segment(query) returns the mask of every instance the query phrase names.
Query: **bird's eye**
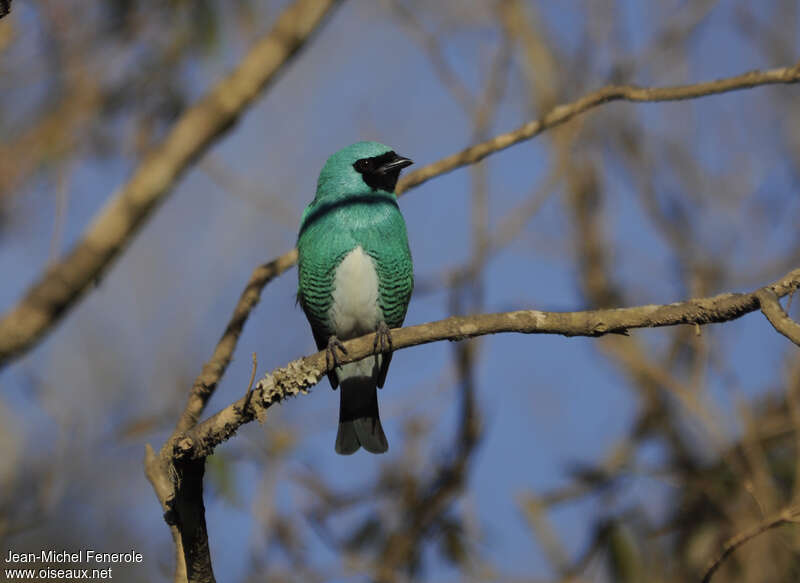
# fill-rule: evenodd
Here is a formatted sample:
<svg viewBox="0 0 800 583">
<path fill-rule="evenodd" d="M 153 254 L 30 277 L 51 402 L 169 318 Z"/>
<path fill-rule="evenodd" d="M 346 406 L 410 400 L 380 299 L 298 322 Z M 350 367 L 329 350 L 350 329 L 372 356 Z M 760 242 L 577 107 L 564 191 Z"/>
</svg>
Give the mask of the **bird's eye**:
<svg viewBox="0 0 800 583">
<path fill-rule="evenodd" d="M 368 172 L 371 168 L 371 164 L 369 159 L 365 158 L 364 159 L 360 159 L 355 162 L 354 167 L 359 173 L 363 173 Z"/>
</svg>

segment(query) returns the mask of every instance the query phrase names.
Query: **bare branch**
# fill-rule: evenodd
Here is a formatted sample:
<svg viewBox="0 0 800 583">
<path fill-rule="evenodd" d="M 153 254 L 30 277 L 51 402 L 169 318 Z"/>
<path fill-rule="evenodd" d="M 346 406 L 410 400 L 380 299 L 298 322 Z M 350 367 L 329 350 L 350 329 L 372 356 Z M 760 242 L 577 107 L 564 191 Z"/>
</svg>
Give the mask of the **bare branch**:
<svg viewBox="0 0 800 583">
<path fill-rule="evenodd" d="M 171 457 L 176 466 L 192 460 L 200 460 L 210 454 L 218 444 L 232 436 L 241 425 L 263 415 L 268 407 L 286 397 L 303 392 L 317 383 L 327 371 L 323 352 L 296 361 L 271 373 L 258 383 L 254 391 L 197 426 L 196 421 L 229 362 L 243 325 L 265 284 L 296 262 L 296 250 L 290 250 L 271 263 L 270 275 L 260 277 L 254 273 L 214 354 L 195 384 L 186 409 L 175 433 L 161 451 L 162 463 Z M 527 311 L 451 318 L 438 322 L 392 331 L 395 349 L 446 339 L 457 340 L 493 333 L 510 332 L 595 336 L 611 333 L 625 334 L 631 328 L 721 322 L 737 318 L 761 307 L 757 291 L 750 294 L 730 294 L 667 305 L 571 313 L 554 313 Z M 661 89 L 644 89 L 632 87 L 609 87 L 595 92 L 571 104 L 556 107 L 540 121 L 533 122 L 512 133 L 502 135 L 442 160 L 408 176 L 398 187 L 398 193 L 458 167 L 477 162 L 489 154 L 534 136 L 602 103 L 613 100 L 656 101 L 683 99 L 771 83 L 793 83 L 800 80 L 800 65 L 793 68 L 750 73 L 734 78 L 696 85 Z M 341 363 L 351 362 L 370 355 L 374 338 L 370 335 L 347 342 L 348 352 Z M 785 295 L 800 287 L 800 270 L 796 270 L 767 288 L 777 296 Z"/>
<path fill-rule="evenodd" d="M 779 280 L 754 292 L 741 294 L 726 294 L 670 304 L 574 312 L 547 312 L 531 310 L 448 318 L 440 321 L 391 330 L 394 350 L 445 340 L 458 341 L 483 335 L 510 332 L 529 334 L 551 334 L 594 337 L 612 333 L 626 334 L 630 329 L 695 324 L 701 325 L 731 321 L 760 308 L 758 294 L 767 288 L 779 298 L 800 288 L 800 269 L 795 269 Z M 175 451 L 176 458 L 200 458 L 209 455 L 218 444 L 232 437 L 240 426 L 263 414 L 273 404 L 305 392 L 327 374 L 325 351 L 290 362 L 286 367 L 275 369 L 258 382 L 251 398 L 249 410 L 244 411 L 245 396 L 185 433 L 180 442 L 182 446 Z M 340 357 L 340 365 L 356 361 L 372 354 L 374 349 L 374 333 L 345 342 L 347 353 Z"/>
<path fill-rule="evenodd" d="M 176 427 L 176 432 L 182 432 L 194 426 L 230 362 L 244 325 L 252 310 L 259 301 L 261 291 L 267 283 L 284 272 L 296 262 L 296 251 L 294 250 L 271 262 L 260 266 L 254 270 L 238 302 L 221 338 L 218 342 L 211 357 L 204 365 L 202 371 L 194 381 L 186 407 Z"/>
<path fill-rule="evenodd" d="M 164 519 L 170 527 L 176 551 L 176 565 L 173 579 L 175 583 L 215 583 L 209 549 L 203 497 L 203 478 L 205 470 L 205 458 L 176 462 L 155 453 L 149 443 L 145 450 L 145 472 L 161 503 L 164 514 Z"/>
<path fill-rule="evenodd" d="M 82 258 L 78 267 L 92 279 L 107 265 L 189 164 L 235 121 L 244 109 L 281 67 L 301 46 L 337 1 L 298 0 L 285 10 L 270 33 L 251 50 L 234 73 L 224 80 L 203 100 L 185 114 L 162 145 L 140 168 L 135 176 L 99 217 L 70 257 L 55 268 L 69 273 L 75 266 L 70 263 L 86 244 L 97 245 L 93 256 Z M 164 518 L 170 526 L 177 552 L 175 583 L 194 582 L 211 583 L 215 581 L 208 544 L 203 497 L 203 478 L 206 460 L 202 457 L 176 459 L 175 453 L 188 445 L 181 435 L 194 426 L 230 362 L 245 322 L 259 299 L 263 286 L 296 262 L 296 252 L 290 253 L 255 270 L 242 293 L 231 318 L 211 357 L 193 384 L 187 403 L 174 431 L 157 456 L 151 447 L 146 448 L 145 471 L 164 510 Z M 78 278 L 60 283 L 63 294 L 49 304 L 26 306 L 30 294 L 14 312 L 0 323 L 0 336 L 10 317 L 13 331 L 14 315 L 20 308 L 38 310 L 40 326 L 21 344 L 8 348 L 0 343 L 0 362 L 29 345 L 54 323 L 60 313 L 77 298 L 84 286 Z M 46 274 L 44 281 L 33 288 L 34 299 L 37 289 L 51 285 Z M 248 388 L 244 404 L 250 401 L 252 391 Z"/>
<path fill-rule="evenodd" d="M 184 114 L 164 141 L 142 164 L 132 178 L 98 215 L 81 240 L 62 261 L 48 269 L 42 278 L 28 290 L 24 298 L 0 320 L 0 366 L 27 350 L 52 328 L 90 285 L 98 279 L 189 165 L 232 125 L 260 91 L 301 47 L 337 0 L 297 0 L 280 18 L 271 32 L 255 46 L 233 73 L 221 82 L 202 100 Z M 792 67 L 750 72 L 737 76 L 699 84 L 659 88 L 644 88 L 633 86 L 606 86 L 571 103 L 554 107 L 540 120 L 530 122 L 514 131 L 496 136 L 409 174 L 397 184 L 398 195 L 437 176 L 476 162 L 493 153 L 534 137 L 546 130 L 559 125 L 586 111 L 610 101 L 651 102 L 683 100 L 771 84 L 792 84 L 800 81 L 800 63 Z M 287 259 L 295 251 L 289 251 L 274 261 Z"/>
<path fill-rule="evenodd" d="M 738 548 L 759 535 L 769 530 L 784 524 L 796 522 L 800 512 L 800 508 L 786 508 L 774 517 L 770 518 L 755 526 L 729 539 L 723 546 L 722 552 L 712 560 L 707 568 L 701 583 L 709 583 L 714 574 L 725 560 Z"/>
<path fill-rule="evenodd" d="M 530 139 L 544 131 L 567 121 L 573 117 L 603 103 L 615 100 L 638 101 L 665 101 L 687 99 L 742 89 L 762 85 L 781 83 L 796 83 L 800 81 L 800 63 L 791 68 L 784 68 L 761 72 L 757 71 L 730 78 L 693 85 L 654 89 L 637 88 L 630 86 L 609 86 L 596 91 L 572 103 L 555 107 L 540 121 L 531 122 L 513 132 L 502 134 L 411 173 L 399 182 L 396 191 L 398 196 L 415 187 L 439 175 L 476 162 L 493 153 L 525 140 Z M 294 265 L 297 255 L 296 249 L 292 249 L 266 265 L 279 264 L 284 266 L 281 272 Z M 0 365 L 3 356 L 0 348 Z"/>
<path fill-rule="evenodd" d="M 792 320 L 783 308 L 774 292 L 766 289 L 758 292 L 758 298 L 760 303 L 761 311 L 776 330 L 797 345 L 800 346 L 800 325 Z"/>
<path fill-rule="evenodd" d="M 181 537 L 185 565 L 188 583 L 215 583 L 208 540 L 203 493 L 203 479 L 205 471 L 205 459 L 197 459 L 184 462 L 176 462 L 175 467 L 179 482 L 172 506 L 174 511 L 172 517 Z"/>
<path fill-rule="evenodd" d="M 161 504 L 164 518 L 169 526 L 175 546 L 176 566 L 174 576 L 174 583 L 183 583 L 187 581 L 186 564 L 184 556 L 183 542 L 179 530 L 174 523 L 172 506 L 174 501 L 175 487 L 171 479 L 169 468 L 172 460 L 162 460 L 148 443 L 145 447 L 145 457 L 144 461 L 145 473 Z"/>
<path fill-rule="evenodd" d="M 600 105 L 614 101 L 643 102 L 657 102 L 685 100 L 772 84 L 792 84 L 800 82 L 800 62 L 794 66 L 762 71 L 752 71 L 738 76 L 689 85 L 658 88 L 646 88 L 629 85 L 607 86 L 590 93 L 575 101 L 554 107 L 539 120 L 532 121 L 511 132 L 500 135 L 410 173 L 397 184 L 398 195 L 435 177 L 476 162 L 489 155 L 530 139 L 549 129 L 562 124 L 576 116 Z"/>
<path fill-rule="evenodd" d="M 65 258 L 47 270 L 40 280 L 31 287 L 20 302 L 0 320 L 0 365 L 21 354 L 53 327 L 91 285 L 98 280 L 130 241 L 135 233 L 191 164 L 231 127 L 266 86 L 300 49 L 339 0 L 296 0 L 280 16 L 270 32 L 258 41 L 233 72 L 221 81 L 202 99 L 183 114 L 163 141 L 141 164 L 132 177 L 111 199 L 94 219 L 82 238 Z"/>
<path fill-rule="evenodd" d="M 185 409 L 178 422 L 172 435 L 165 443 L 158 456 L 147 445 L 145 461 L 145 472 L 155 491 L 164 511 L 165 519 L 170 526 L 178 554 L 175 577 L 176 583 L 187 581 L 214 581 L 206 534 L 202 493 L 202 480 L 205 459 L 190 460 L 190 464 L 175 464 L 173 452 L 185 444 L 179 439 L 182 434 L 194 426 L 230 362 L 241 331 L 250 313 L 258 301 L 262 288 L 297 260 L 291 252 L 286 257 L 258 267 L 253 273 L 235 308 L 231 318 L 211 357 L 194 383 Z M 247 411 L 252 392 L 248 389 L 243 406 L 243 411 Z"/>
</svg>

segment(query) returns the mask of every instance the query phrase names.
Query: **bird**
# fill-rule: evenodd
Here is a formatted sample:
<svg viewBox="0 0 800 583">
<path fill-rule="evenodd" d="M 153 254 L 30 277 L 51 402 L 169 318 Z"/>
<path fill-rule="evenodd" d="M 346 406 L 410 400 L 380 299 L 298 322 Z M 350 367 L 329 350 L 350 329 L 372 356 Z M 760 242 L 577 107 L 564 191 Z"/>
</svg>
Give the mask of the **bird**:
<svg viewBox="0 0 800 583">
<path fill-rule="evenodd" d="M 401 170 L 414 162 L 387 146 L 374 141 L 361 141 L 339 150 L 328 158 L 319 175 L 315 197 L 302 214 L 297 241 L 298 257 L 298 301 L 308 319 L 317 348 L 325 352 L 332 389 L 340 388 L 340 415 L 334 451 L 342 455 L 354 454 L 361 446 L 370 453 L 379 454 L 388 451 L 388 443 L 379 416 L 377 388 L 383 388 L 392 355 L 391 328 L 402 327 L 414 285 L 413 267 L 405 222 L 394 192 Z M 360 361 L 339 365 L 339 352 L 346 354 L 342 341 L 368 334 L 376 333 L 372 355 Z"/>
</svg>

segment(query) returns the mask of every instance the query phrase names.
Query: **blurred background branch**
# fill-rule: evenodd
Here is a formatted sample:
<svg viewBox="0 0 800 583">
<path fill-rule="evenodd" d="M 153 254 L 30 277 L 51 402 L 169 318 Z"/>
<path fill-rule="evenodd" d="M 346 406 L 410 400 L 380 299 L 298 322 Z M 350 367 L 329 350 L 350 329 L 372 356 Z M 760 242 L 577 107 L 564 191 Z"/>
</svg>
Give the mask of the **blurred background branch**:
<svg viewBox="0 0 800 583">
<path fill-rule="evenodd" d="M 332 0 L 297 0 L 283 12 L 270 32 L 257 42 L 232 73 L 215 85 L 204 98 L 183 113 L 161 143 L 149 152 L 128 182 L 113 195 L 93 221 L 81 239 L 64 259 L 51 266 L 36 284 L 29 289 L 22 300 L 0 320 L 0 365 L 26 350 L 54 325 L 92 283 L 96 283 L 115 258 L 127 245 L 142 223 L 169 192 L 174 184 L 192 163 L 229 129 L 233 126 L 243 112 L 297 52 L 336 2 Z"/>
</svg>

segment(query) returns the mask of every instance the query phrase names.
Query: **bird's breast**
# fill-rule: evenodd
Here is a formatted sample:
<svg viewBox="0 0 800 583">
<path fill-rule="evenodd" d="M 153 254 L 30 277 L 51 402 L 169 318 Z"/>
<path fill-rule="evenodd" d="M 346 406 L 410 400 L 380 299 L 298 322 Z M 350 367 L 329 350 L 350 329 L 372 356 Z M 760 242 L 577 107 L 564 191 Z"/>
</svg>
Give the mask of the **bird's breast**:
<svg viewBox="0 0 800 583">
<path fill-rule="evenodd" d="M 346 255 L 335 271 L 331 308 L 329 312 L 329 319 L 337 336 L 341 339 L 353 338 L 370 332 L 374 332 L 382 318 L 379 301 L 378 277 L 373 260 L 360 245 Z"/>
</svg>

